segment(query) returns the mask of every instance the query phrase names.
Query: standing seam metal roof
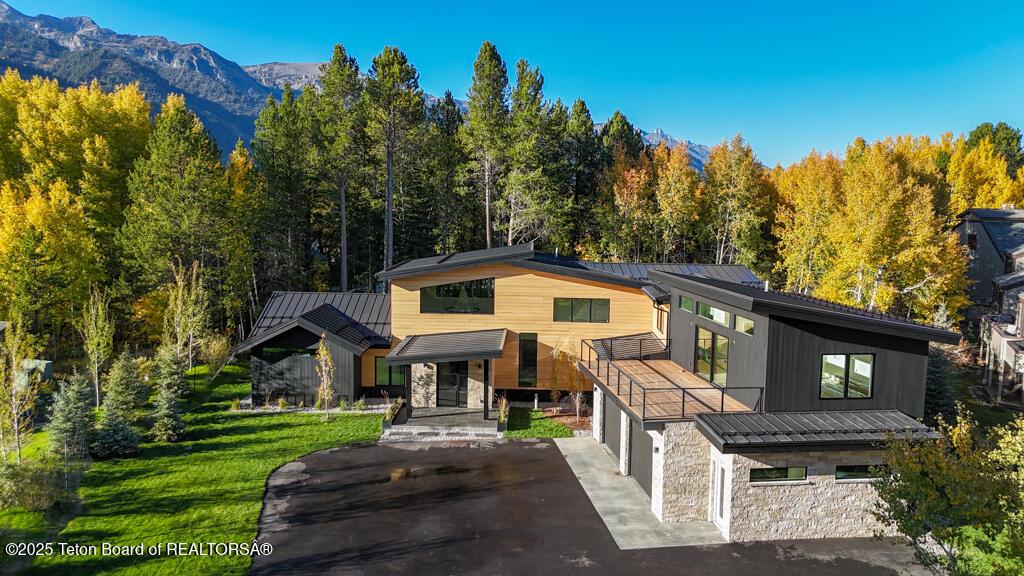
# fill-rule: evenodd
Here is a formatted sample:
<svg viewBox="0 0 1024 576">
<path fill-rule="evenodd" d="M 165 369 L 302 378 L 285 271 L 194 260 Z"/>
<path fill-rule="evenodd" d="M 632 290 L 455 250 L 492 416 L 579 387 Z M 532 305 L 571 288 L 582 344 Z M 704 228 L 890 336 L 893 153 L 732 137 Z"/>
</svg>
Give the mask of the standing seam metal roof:
<svg viewBox="0 0 1024 576">
<path fill-rule="evenodd" d="M 478 359 L 501 358 L 508 329 L 493 329 L 408 336 L 396 345 L 386 357 L 388 364 L 406 364 L 422 362 L 436 362 Z"/>
<path fill-rule="evenodd" d="M 386 341 L 391 340 L 390 295 L 375 293 L 300 292 L 274 291 L 256 322 L 250 338 L 272 329 L 278 325 L 292 320 L 326 304 L 330 305 L 365 328 L 372 334 Z"/>
</svg>

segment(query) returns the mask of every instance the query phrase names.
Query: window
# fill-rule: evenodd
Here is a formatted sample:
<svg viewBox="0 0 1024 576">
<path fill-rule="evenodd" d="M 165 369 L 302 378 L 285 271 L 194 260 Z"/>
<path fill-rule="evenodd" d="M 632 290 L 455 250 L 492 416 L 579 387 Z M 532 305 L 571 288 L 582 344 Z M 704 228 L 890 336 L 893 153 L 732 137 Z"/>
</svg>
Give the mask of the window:
<svg viewBox="0 0 1024 576">
<path fill-rule="evenodd" d="M 476 280 L 420 288 L 420 313 L 494 314 L 494 277 Z"/>
<path fill-rule="evenodd" d="M 849 480 L 870 479 L 876 477 L 872 469 L 878 467 L 870 465 L 836 465 L 835 480 Z"/>
<path fill-rule="evenodd" d="M 664 334 L 665 328 L 665 323 L 667 312 L 659 306 L 656 310 L 656 321 L 657 331 Z"/>
<path fill-rule="evenodd" d="M 824 354 L 822 358 L 822 365 L 820 387 L 820 398 L 824 399 L 859 398 L 870 398 L 872 394 L 873 366 L 874 354 Z"/>
<path fill-rule="evenodd" d="M 712 332 L 701 327 L 696 327 L 695 372 L 703 378 L 720 386 L 725 386 L 727 381 L 729 346 L 729 340 L 724 336 Z"/>
<path fill-rule="evenodd" d="M 384 356 L 375 358 L 375 376 L 374 380 L 375 386 L 406 386 L 406 366 L 387 366 Z"/>
<path fill-rule="evenodd" d="M 973 251 L 977 249 L 977 234 L 972 232 L 967 234 L 967 240 L 968 248 Z"/>
<path fill-rule="evenodd" d="M 519 386 L 526 387 L 535 387 L 537 383 L 537 333 L 521 333 L 519 336 Z"/>
<path fill-rule="evenodd" d="M 694 312 L 694 299 L 686 296 L 680 295 L 678 298 L 678 307 L 683 310 L 690 313 Z"/>
<path fill-rule="evenodd" d="M 754 483 L 761 482 L 775 482 L 802 481 L 806 480 L 807 467 L 779 467 L 777 468 L 762 468 L 750 470 L 750 482 Z"/>
<path fill-rule="evenodd" d="M 554 298 L 554 305 L 553 320 L 557 322 L 571 322 L 608 323 L 610 316 L 610 299 L 572 298 Z"/>
<path fill-rule="evenodd" d="M 755 324 L 753 320 L 736 314 L 735 319 L 735 329 L 739 332 L 753 336 Z"/>
<path fill-rule="evenodd" d="M 730 324 L 730 312 L 712 306 L 703 302 L 697 304 L 698 314 L 722 325 L 728 327 Z"/>
</svg>

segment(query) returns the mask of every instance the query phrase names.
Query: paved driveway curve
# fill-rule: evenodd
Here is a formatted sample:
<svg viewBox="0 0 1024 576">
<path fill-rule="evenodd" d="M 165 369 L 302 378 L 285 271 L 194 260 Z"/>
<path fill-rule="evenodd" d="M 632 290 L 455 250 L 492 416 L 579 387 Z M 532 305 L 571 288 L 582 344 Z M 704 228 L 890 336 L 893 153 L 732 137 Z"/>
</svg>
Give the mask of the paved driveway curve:
<svg viewBox="0 0 1024 576">
<path fill-rule="evenodd" d="M 901 574 L 906 572 L 911 557 L 906 548 L 868 540 L 827 540 L 667 548 L 620 551 L 557 448 L 549 440 L 481 444 L 398 444 L 340 448 L 312 454 L 279 469 L 271 476 L 260 520 L 260 539 L 273 544 L 273 555 L 255 558 L 251 574 L 416 575 L 478 574 L 483 575 L 690 575 L 768 576 Z"/>
</svg>

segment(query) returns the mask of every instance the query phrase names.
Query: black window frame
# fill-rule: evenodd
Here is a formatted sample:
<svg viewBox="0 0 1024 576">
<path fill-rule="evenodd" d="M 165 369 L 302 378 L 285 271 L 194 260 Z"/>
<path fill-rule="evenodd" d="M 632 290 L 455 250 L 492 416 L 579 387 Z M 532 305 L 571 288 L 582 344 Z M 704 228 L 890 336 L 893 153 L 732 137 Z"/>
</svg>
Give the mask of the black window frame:
<svg viewBox="0 0 1024 576">
<path fill-rule="evenodd" d="M 538 383 L 538 367 L 537 362 L 539 343 L 539 338 L 537 333 L 519 333 L 518 366 L 517 382 L 519 387 L 532 388 L 536 388 Z M 531 362 L 526 362 L 527 358 L 523 354 L 524 349 L 523 342 L 525 341 L 533 343 L 532 358 Z M 524 369 L 532 369 L 532 383 L 527 376 L 524 384 Z M 528 363 L 532 363 L 532 366 L 527 366 Z"/>
<path fill-rule="evenodd" d="M 677 303 L 678 308 L 686 312 L 691 314 L 695 313 L 696 307 L 696 300 L 691 297 L 683 295 L 679 295 Z M 687 308 L 686 303 L 689 303 Z"/>
<path fill-rule="evenodd" d="M 376 356 L 374 363 L 374 378 L 373 382 L 375 387 L 405 387 L 409 381 L 410 375 L 410 371 L 408 366 L 390 366 L 386 364 L 385 356 Z M 387 375 L 388 384 L 379 384 L 379 372 L 382 366 L 388 370 Z M 394 376 L 396 372 L 401 374 L 405 381 L 400 384 L 394 384 Z"/>
<path fill-rule="evenodd" d="M 781 466 L 777 467 L 751 468 L 749 471 L 748 483 L 753 484 L 770 484 L 788 482 L 807 482 L 807 474 L 808 470 L 807 466 Z M 755 472 L 770 472 L 786 470 L 786 477 L 772 478 L 764 478 L 754 479 Z M 802 477 L 796 478 L 792 478 L 788 476 L 790 470 L 802 470 Z"/>
<path fill-rule="evenodd" d="M 579 323 L 610 323 L 610 298 L 578 298 L 556 297 L 553 300 L 553 307 L 552 322 Z M 595 319 L 594 308 L 594 301 L 606 303 L 607 316 L 603 319 Z M 569 312 L 568 319 L 564 318 L 559 318 L 559 303 L 565 306 L 568 300 Z M 577 310 L 582 310 L 585 305 L 587 319 L 576 319 L 577 314 Z"/>
<path fill-rule="evenodd" d="M 708 382 L 717 387 L 726 388 L 728 381 L 728 365 L 730 353 L 726 354 L 726 363 L 725 378 L 722 384 L 715 382 L 716 370 L 715 371 L 718 347 L 718 340 L 723 338 L 726 342 L 727 348 L 731 348 L 731 342 L 728 336 L 718 333 L 705 326 L 700 325 L 696 325 L 694 332 L 694 342 L 693 373 Z M 700 347 L 699 330 L 703 330 L 711 334 L 711 341 L 709 361 L 709 377 L 705 378 L 697 369 L 698 353 Z"/>
<path fill-rule="evenodd" d="M 836 465 L 834 473 L 835 480 L 840 482 L 849 481 L 862 481 L 879 479 L 876 470 L 882 467 L 881 465 L 858 464 L 856 465 Z M 840 477 L 841 469 L 846 469 L 841 472 L 851 476 Z M 858 469 L 857 471 L 851 469 Z"/>
<path fill-rule="evenodd" d="M 733 314 L 733 328 L 736 332 L 753 337 L 756 324 L 756 320 L 739 314 Z M 742 319 L 750 323 L 750 332 L 744 331 L 739 328 L 739 320 Z"/>
<path fill-rule="evenodd" d="M 732 320 L 733 314 L 729 311 L 723 308 L 720 308 L 704 301 L 700 301 L 696 303 L 696 315 L 697 315 L 726 328 L 732 328 Z M 725 322 L 718 321 L 713 316 L 712 310 L 716 310 L 725 313 Z M 705 315 L 702 311 L 702 307 L 706 307 L 708 310 L 708 315 Z"/>
<path fill-rule="evenodd" d="M 420 287 L 420 314 L 460 314 L 483 315 L 494 315 L 496 295 L 495 278 L 489 277 Z M 455 290 L 465 285 L 467 291 L 479 291 L 482 287 L 486 290 L 489 286 L 489 296 L 467 295 L 467 300 L 471 302 L 476 301 L 489 301 L 489 307 L 475 310 L 447 309 L 446 301 L 454 301 L 461 296 L 445 295 L 437 295 L 438 290 Z M 430 297 L 425 298 L 425 293 L 428 289 L 434 291 L 433 299 L 441 302 L 441 310 L 435 310 L 427 309 L 427 303 Z"/>
<path fill-rule="evenodd" d="M 821 359 L 819 373 L 819 400 L 869 400 L 873 398 L 875 386 L 875 376 L 876 354 L 872 352 L 860 352 L 840 353 L 833 352 L 821 354 Z M 824 371 L 825 356 L 844 356 L 845 360 L 843 383 L 843 396 L 839 397 L 827 397 L 822 394 L 823 388 L 821 379 Z M 865 396 L 860 396 L 852 397 L 849 395 L 850 387 L 850 372 L 853 356 L 869 356 L 871 359 L 871 369 L 869 395 Z"/>
</svg>

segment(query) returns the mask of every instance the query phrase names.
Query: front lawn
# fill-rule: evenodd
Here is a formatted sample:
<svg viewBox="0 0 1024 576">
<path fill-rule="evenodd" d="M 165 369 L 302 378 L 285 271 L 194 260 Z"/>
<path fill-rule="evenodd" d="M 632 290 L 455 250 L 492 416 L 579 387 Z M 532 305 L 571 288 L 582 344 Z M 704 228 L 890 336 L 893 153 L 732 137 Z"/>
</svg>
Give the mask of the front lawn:
<svg viewBox="0 0 1024 576">
<path fill-rule="evenodd" d="M 374 442 L 380 434 L 380 415 L 334 415 L 326 422 L 318 415 L 299 413 L 252 413 L 227 411 L 233 399 L 244 397 L 250 389 L 245 367 L 228 366 L 209 389 L 196 379 L 197 400 L 186 415 L 187 439 L 179 444 L 144 444 L 138 457 L 94 462 L 86 474 L 79 492 L 84 508 L 59 535 L 60 542 L 99 545 L 104 542 L 123 545 L 174 543 L 247 543 L 255 539 L 265 483 L 270 473 L 281 465 L 309 453 L 343 444 Z M 251 562 L 248 556 L 108 557 L 98 555 L 38 557 L 29 571 L 35 574 L 245 574 Z"/>
<path fill-rule="evenodd" d="M 506 438 L 514 439 L 535 438 L 564 438 L 573 436 L 573 432 L 565 425 L 552 419 L 542 410 L 535 410 L 514 407 L 509 410 L 508 426 L 505 434 Z"/>
</svg>

